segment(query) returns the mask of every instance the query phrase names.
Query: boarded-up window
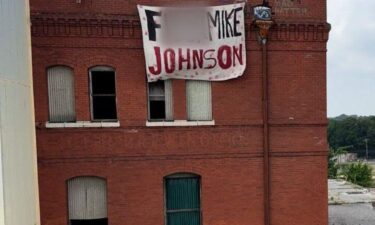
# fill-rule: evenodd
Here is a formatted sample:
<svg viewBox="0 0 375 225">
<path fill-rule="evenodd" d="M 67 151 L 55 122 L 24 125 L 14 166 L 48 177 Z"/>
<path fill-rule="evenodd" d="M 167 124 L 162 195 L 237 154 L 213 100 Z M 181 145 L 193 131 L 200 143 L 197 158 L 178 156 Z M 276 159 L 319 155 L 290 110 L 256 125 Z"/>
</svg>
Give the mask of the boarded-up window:
<svg viewBox="0 0 375 225">
<path fill-rule="evenodd" d="M 84 225 L 88 224 L 103 225 L 108 225 L 107 216 L 107 194 L 106 181 L 103 179 L 95 177 L 78 177 L 72 179 L 68 181 L 68 197 L 69 217 L 70 225 Z"/>
<path fill-rule="evenodd" d="M 149 109 L 149 120 L 173 120 L 173 107 L 172 84 L 171 80 L 164 80 L 166 81 L 161 81 L 153 82 L 148 84 L 148 95 L 149 103 L 148 101 Z"/>
<path fill-rule="evenodd" d="M 211 83 L 208 81 L 204 81 L 190 80 L 186 82 L 187 104 L 187 112 L 188 120 L 195 121 L 208 121 L 212 120 L 212 114 L 211 91 Z"/>
<path fill-rule="evenodd" d="M 117 120 L 116 92 L 115 72 L 112 68 L 106 67 L 95 67 L 90 70 L 91 92 L 91 102 L 92 120 L 108 120 L 113 121 Z"/>
<path fill-rule="evenodd" d="M 170 176 L 165 178 L 166 217 L 167 225 L 200 225 L 201 218 L 200 195 L 200 177 L 195 175 L 189 174 L 181 174 Z"/>
<path fill-rule="evenodd" d="M 64 66 L 57 66 L 49 68 L 47 71 L 48 85 L 49 109 L 49 122 L 73 122 L 76 120 L 75 109 L 74 78 L 73 72 L 71 68 Z"/>
</svg>

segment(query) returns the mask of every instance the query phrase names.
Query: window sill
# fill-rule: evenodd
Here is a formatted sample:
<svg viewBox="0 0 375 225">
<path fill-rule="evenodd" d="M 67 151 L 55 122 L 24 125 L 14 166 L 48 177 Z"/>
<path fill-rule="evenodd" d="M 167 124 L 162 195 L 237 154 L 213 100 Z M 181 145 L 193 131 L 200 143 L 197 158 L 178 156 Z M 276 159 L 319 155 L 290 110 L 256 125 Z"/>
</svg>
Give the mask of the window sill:
<svg viewBox="0 0 375 225">
<path fill-rule="evenodd" d="M 120 122 L 99 122 L 81 121 L 76 121 L 78 122 L 62 123 L 56 123 L 46 122 L 45 126 L 48 128 L 52 129 L 55 128 L 111 128 L 120 127 Z"/>
<path fill-rule="evenodd" d="M 174 121 L 146 121 L 146 126 L 149 127 L 176 127 L 195 126 L 213 126 L 215 125 L 215 121 L 214 120 L 210 121 L 192 121 L 180 120 L 176 120 Z"/>
</svg>

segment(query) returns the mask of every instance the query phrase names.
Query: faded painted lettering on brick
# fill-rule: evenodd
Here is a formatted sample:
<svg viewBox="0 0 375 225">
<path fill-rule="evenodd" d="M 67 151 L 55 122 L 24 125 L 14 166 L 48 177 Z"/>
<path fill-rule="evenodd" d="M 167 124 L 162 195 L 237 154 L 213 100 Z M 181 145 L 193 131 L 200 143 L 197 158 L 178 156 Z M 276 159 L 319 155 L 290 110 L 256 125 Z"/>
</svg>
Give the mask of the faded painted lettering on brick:
<svg viewBox="0 0 375 225">
<path fill-rule="evenodd" d="M 142 26 L 144 51 L 145 55 L 147 76 L 149 82 L 168 79 L 181 79 L 204 80 L 221 81 L 235 78 L 242 75 L 246 67 L 245 26 L 244 21 L 244 3 L 219 6 L 205 7 L 155 7 L 138 5 L 138 9 Z"/>
</svg>

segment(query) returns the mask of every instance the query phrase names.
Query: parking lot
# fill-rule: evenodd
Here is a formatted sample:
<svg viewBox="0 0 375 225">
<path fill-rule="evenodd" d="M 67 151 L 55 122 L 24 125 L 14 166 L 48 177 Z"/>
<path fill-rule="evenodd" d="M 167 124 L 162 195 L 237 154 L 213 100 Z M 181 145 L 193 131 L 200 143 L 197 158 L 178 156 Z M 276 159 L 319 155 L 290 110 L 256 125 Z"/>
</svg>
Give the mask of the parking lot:
<svg viewBox="0 0 375 225">
<path fill-rule="evenodd" d="M 360 203 L 358 204 L 331 205 L 329 207 L 329 224 L 332 225 L 375 225 L 375 210 L 374 206 L 370 203 Z"/>
<path fill-rule="evenodd" d="M 375 191 L 370 189 L 366 189 L 340 180 L 329 180 L 329 225 L 375 225 Z"/>
</svg>

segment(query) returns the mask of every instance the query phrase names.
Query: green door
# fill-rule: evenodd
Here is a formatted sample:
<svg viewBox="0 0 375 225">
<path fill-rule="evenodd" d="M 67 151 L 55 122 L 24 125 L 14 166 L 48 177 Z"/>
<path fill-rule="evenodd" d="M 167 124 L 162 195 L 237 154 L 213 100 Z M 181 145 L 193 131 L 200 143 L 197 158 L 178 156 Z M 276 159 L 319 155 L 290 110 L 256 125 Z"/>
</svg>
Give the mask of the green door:
<svg viewBox="0 0 375 225">
<path fill-rule="evenodd" d="M 180 177 L 175 177 L 167 178 L 165 183 L 166 193 L 166 207 L 167 225 L 200 225 L 200 181 L 199 177 L 195 176 L 182 176 Z"/>
</svg>

